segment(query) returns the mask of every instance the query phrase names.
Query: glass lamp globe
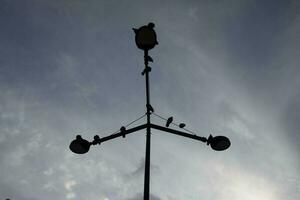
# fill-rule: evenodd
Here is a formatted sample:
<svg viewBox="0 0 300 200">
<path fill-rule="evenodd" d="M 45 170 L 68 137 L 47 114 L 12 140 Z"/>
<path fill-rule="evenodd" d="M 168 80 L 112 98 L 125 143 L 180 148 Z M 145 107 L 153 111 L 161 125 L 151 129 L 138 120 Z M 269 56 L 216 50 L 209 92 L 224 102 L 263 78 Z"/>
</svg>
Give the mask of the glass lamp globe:
<svg viewBox="0 0 300 200">
<path fill-rule="evenodd" d="M 138 48 L 144 50 L 149 50 L 153 48 L 158 44 L 157 39 L 156 33 L 155 32 L 153 28 L 154 28 L 154 24 L 153 23 L 149 23 L 148 25 L 140 27 L 139 29 L 133 29 L 135 33 L 135 41 Z"/>
<path fill-rule="evenodd" d="M 81 139 L 83 138 L 79 135 L 77 135 L 75 140 L 74 140 L 71 142 L 69 147 L 71 151 L 77 154 L 84 154 L 88 152 L 91 144 L 87 140 Z"/>
<path fill-rule="evenodd" d="M 231 143 L 229 139 L 227 137 L 223 136 L 216 136 L 214 137 L 210 135 L 207 141 L 207 144 L 209 144 L 213 150 L 220 151 L 226 150 L 226 149 L 230 147 Z"/>
</svg>

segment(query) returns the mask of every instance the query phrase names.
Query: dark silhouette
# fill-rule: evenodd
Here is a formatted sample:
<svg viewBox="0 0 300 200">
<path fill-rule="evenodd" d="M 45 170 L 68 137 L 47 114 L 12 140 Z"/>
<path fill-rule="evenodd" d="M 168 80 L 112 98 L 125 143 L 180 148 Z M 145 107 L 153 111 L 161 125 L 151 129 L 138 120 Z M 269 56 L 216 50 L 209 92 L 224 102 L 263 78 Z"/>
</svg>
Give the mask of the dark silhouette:
<svg viewBox="0 0 300 200">
<path fill-rule="evenodd" d="M 155 34 L 154 27 L 155 27 L 154 23 L 149 23 L 148 25 L 140 27 L 139 29 L 133 28 L 133 30 L 135 34 L 135 40 L 137 47 L 145 51 L 147 51 L 155 47 L 155 45 L 158 45 L 156 33 Z M 148 55 L 147 56 L 148 58 Z"/>
<path fill-rule="evenodd" d="M 168 127 L 169 127 L 169 126 L 172 122 L 173 121 L 173 117 L 169 117 L 166 122 L 166 125 L 164 126 Z"/>
<path fill-rule="evenodd" d="M 123 138 L 125 138 L 126 133 L 126 129 L 123 125 L 120 129 L 121 133 Z"/>
<path fill-rule="evenodd" d="M 151 67 L 146 67 L 142 72 L 141 74 L 144 75 L 146 72 L 150 72 L 151 71 Z"/>
<path fill-rule="evenodd" d="M 146 108 L 147 106 L 147 111 L 148 109 L 151 113 L 155 111 L 154 110 L 153 107 L 149 104 L 147 104 Z"/>
<path fill-rule="evenodd" d="M 79 135 L 77 135 L 75 140 L 72 141 L 69 147 L 72 152 L 79 154 L 83 154 L 88 152 L 91 145 L 98 145 L 109 140 L 119 137 L 125 138 L 126 135 L 146 128 L 146 141 L 145 164 L 144 189 L 144 200 L 149 200 L 150 196 L 150 155 L 151 129 L 154 129 L 193 139 L 210 145 L 213 150 L 220 151 L 227 149 L 230 145 L 230 142 L 228 138 L 223 136 L 218 136 L 214 137 L 210 135 L 208 138 L 198 136 L 195 134 L 189 134 L 193 132 L 186 129 L 189 133 L 184 132 L 177 130 L 168 128 L 173 121 L 173 117 L 170 117 L 166 120 L 165 118 L 159 117 L 167 121 L 165 127 L 164 127 L 151 123 L 151 114 L 158 115 L 154 113 L 154 110 L 150 103 L 150 94 L 149 73 L 151 72 L 151 68 L 148 65 L 149 62 L 153 62 L 153 59 L 148 55 L 148 51 L 154 48 L 158 44 L 156 34 L 154 30 L 154 23 L 149 23 L 148 25 L 137 28 L 139 29 L 133 28 L 135 35 L 135 41 L 138 48 L 144 50 L 144 63 L 145 67 L 141 75 L 145 75 L 146 89 L 146 114 L 130 123 L 126 126 L 122 126 L 119 132 L 110 135 L 102 138 L 101 139 L 98 135 L 94 136 L 94 139 L 91 143 L 84 139 Z M 130 129 L 126 129 L 127 126 L 140 119 L 145 116 L 147 117 L 147 122 L 144 124 Z M 186 124 L 181 123 L 177 126 L 180 128 L 184 128 Z"/>
<path fill-rule="evenodd" d="M 180 123 L 179 126 L 180 128 L 184 128 L 186 125 L 184 123 Z"/>
</svg>

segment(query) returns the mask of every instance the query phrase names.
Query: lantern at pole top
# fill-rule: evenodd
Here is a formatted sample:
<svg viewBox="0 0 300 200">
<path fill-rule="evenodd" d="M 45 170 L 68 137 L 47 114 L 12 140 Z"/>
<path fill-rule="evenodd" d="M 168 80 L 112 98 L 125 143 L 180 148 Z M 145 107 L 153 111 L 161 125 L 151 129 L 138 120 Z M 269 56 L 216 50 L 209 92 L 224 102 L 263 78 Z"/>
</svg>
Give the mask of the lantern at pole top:
<svg viewBox="0 0 300 200">
<path fill-rule="evenodd" d="M 138 48 L 143 50 L 146 51 L 147 51 L 155 47 L 158 43 L 156 34 L 154 30 L 154 23 L 150 23 L 147 25 L 143 26 L 139 28 L 138 29 L 134 28 L 133 29 L 135 33 L 135 41 Z"/>
</svg>

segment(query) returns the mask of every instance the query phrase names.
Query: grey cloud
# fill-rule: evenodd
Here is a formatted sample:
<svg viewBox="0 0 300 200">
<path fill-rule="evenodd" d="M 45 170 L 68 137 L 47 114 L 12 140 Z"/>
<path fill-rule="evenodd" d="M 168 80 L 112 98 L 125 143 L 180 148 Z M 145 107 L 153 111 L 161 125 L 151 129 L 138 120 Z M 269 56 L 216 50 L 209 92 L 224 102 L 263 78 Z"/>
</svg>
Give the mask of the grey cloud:
<svg viewBox="0 0 300 200">
<path fill-rule="evenodd" d="M 285 107 L 281 117 L 282 119 L 284 129 L 283 127 L 283 129 L 287 134 L 286 136 L 288 137 L 290 141 L 293 145 L 297 152 L 298 151 L 299 153 L 300 143 L 300 126 L 299 122 L 300 116 L 300 93 L 296 93 L 295 96 L 292 96 Z"/>
<path fill-rule="evenodd" d="M 132 28 L 154 21 L 160 44 L 150 53 L 154 60 L 151 75 L 151 100 L 156 111 L 163 115 L 172 115 L 176 121 L 183 121 L 200 135 L 221 134 L 229 136 L 233 144 L 227 152 L 213 152 L 205 145 L 173 136 L 153 133 L 152 153 L 153 191 L 152 199 L 244 199 L 246 189 L 251 187 L 251 198 L 263 198 L 274 193 L 272 200 L 284 196 L 290 200 L 299 199 L 299 181 L 297 177 L 299 169 L 298 149 L 299 75 L 297 54 L 299 43 L 298 3 L 293 3 L 289 6 L 284 2 L 268 4 L 256 1 L 174 1 L 170 2 L 152 1 L 129 2 L 88 0 L 88 1 L 1 1 L 0 23 L 2 28 L 0 34 L 0 194 L 12 199 L 88 199 L 113 200 L 124 199 L 133 200 L 142 198 L 144 163 L 145 136 L 143 131 L 92 148 L 87 155 L 74 155 L 68 149 L 69 142 L 78 134 L 89 140 L 97 133 L 102 137 L 112 133 L 144 112 L 144 78 L 140 75 L 143 65 L 143 53 L 135 48 Z M 290 150 L 293 145 L 296 151 Z"/>
</svg>

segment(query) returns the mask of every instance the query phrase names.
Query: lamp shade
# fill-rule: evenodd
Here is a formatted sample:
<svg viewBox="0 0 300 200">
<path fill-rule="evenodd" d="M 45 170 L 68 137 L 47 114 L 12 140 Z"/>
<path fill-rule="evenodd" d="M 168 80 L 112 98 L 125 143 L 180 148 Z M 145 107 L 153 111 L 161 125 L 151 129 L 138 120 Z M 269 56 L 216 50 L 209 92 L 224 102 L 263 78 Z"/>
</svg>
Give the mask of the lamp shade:
<svg viewBox="0 0 300 200">
<path fill-rule="evenodd" d="M 210 135 L 207 141 L 207 144 L 211 146 L 212 149 L 217 151 L 221 151 L 225 150 L 230 147 L 231 143 L 229 139 L 227 137 L 223 136 L 216 136 L 214 137 Z"/>
<path fill-rule="evenodd" d="M 153 48 L 154 48 L 154 46 L 158 44 L 157 39 L 156 33 L 155 32 L 153 28 L 154 28 L 154 24 L 153 23 L 149 23 L 148 25 L 140 27 L 139 29 L 133 29 L 135 33 L 135 40 L 137 47 L 143 50 L 149 50 Z"/>
<path fill-rule="evenodd" d="M 88 152 L 91 144 L 87 140 L 81 139 L 83 138 L 79 135 L 77 135 L 75 140 L 74 140 L 71 142 L 69 147 L 71 151 L 77 154 L 84 154 Z"/>
</svg>

